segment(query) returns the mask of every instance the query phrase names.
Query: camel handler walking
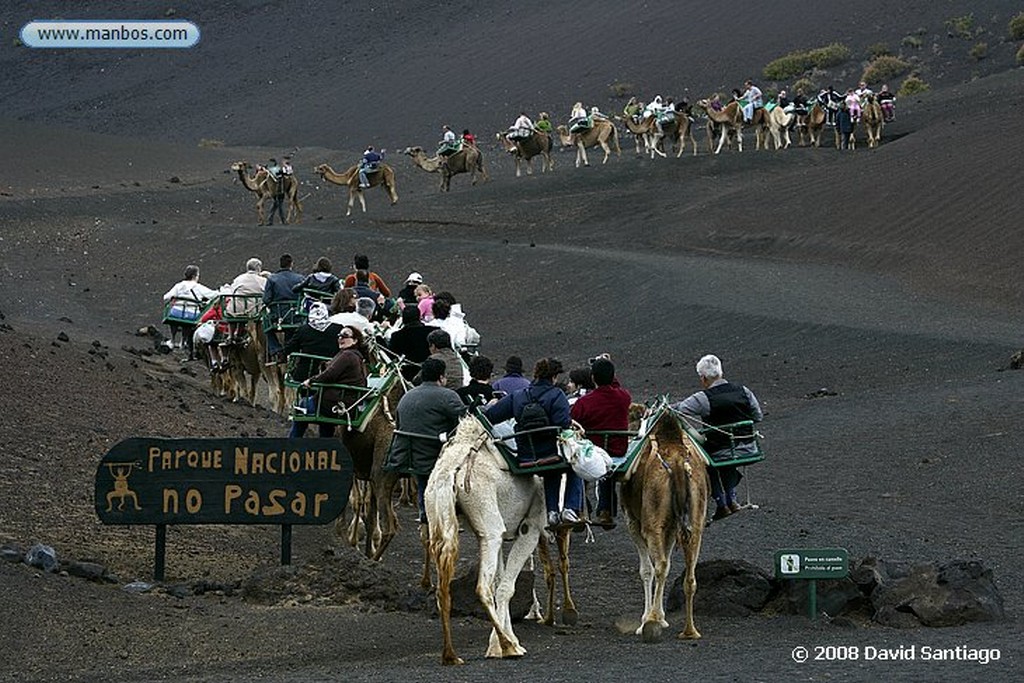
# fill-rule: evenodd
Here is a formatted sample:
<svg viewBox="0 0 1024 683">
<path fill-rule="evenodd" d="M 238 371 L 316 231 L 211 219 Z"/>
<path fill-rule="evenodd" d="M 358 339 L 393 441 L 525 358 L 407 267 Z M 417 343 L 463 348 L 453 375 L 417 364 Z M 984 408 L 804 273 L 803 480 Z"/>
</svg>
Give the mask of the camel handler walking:
<svg viewBox="0 0 1024 683">
<path fill-rule="evenodd" d="M 418 523 L 427 523 L 423 496 L 430 475 L 449 433 L 455 429 L 466 410 L 466 406 L 456 392 L 444 386 L 446 366 L 442 360 L 429 358 L 422 363 L 420 371 L 421 383 L 403 396 L 398 403 L 396 414 L 396 427 L 390 452 L 383 468 L 387 470 L 394 470 L 414 476 L 416 480 L 419 512 Z"/>
<path fill-rule="evenodd" d="M 729 436 L 714 427 L 746 420 L 758 422 L 763 419 L 762 410 L 754 394 L 746 386 L 726 381 L 723 377 L 723 369 L 720 359 L 714 355 L 705 355 L 696 363 L 696 370 L 703 389 L 671 407 L 686 416 L 695 418 L 700 427 L 711 427 L 705 433 L 704 448 L 710 457 L 714 458 L 716 454 L 730 454 Z M 717 467 L 714 472 L 709 472 L 713 496 L 718 506 L 712 519 L 719 520 L 741 509 L 736 496 L 736 489 L 742 477 L 737 467 Z M 736 453 L 756 451 L 755 435 L 751 433 L 749 437 L 738 438 L 735 448 Z"/>
</svg>

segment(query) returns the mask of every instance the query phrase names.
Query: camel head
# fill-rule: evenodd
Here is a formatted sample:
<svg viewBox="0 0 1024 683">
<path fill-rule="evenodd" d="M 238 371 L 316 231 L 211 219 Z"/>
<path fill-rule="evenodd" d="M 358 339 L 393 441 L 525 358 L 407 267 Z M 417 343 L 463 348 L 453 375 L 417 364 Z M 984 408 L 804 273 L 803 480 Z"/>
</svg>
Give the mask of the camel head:
<svg viewBox="0 0 1024 683">
<path fill-rule="evenodd" d="M 412 147 L 406 147 L 402 152 L 402 154 L 412 156 L 416 156 L 422 154 L 424 154 L 424 150 L 418 146 Z"/>
<path fill-rule="evenodd" d="M 250 167 L 249 162 L 242 161 L 238 161 L 231 164 L 231 170 L 235 172 L 243 172 L 247 171 Z"/>
<path fill-rule="evenodd" d="M 313 169 L 314 173 L 318 174 L 323 179 L 328 170 L 328 164 L 320 164 Z"/>
</svg>

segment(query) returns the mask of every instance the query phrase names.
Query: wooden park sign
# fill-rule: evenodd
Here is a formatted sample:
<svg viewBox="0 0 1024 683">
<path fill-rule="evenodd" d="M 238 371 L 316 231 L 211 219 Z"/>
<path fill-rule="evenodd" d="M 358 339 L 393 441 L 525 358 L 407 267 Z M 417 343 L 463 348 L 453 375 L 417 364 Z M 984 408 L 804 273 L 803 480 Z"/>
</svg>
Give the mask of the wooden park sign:
<svg viewBox="0 0 1024 683">
<path fill-rule="evenodd" d="M 157 529 L 155 575 L 158 581 L 163 578 L 167 524 L 273 524 L 282 526 L 282 564 L 290 563 L 291 524 L 325 524 L 340 516 L 347 503 L 353 475 L 352 461 L 340 440 L 261 438 L 172 439 L 136 437 L 119 442 L 106 453 L 98 466 L 95 482 L 95 508 L 103 524 L 155 524 Z"/>
</svg>

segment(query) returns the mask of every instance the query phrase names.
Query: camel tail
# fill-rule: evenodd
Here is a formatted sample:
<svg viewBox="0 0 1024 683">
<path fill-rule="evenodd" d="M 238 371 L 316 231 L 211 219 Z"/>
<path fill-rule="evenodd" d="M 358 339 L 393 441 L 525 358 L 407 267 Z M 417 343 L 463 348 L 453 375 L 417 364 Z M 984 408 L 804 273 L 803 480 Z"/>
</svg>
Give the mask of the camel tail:
<svg viewBox="0 0 1024 683">
<path fill-rule="evenodd" d="M 459 551 L 459 523 L 456 511 L 456 484 L 452 473 L 431 480 L 425 493 L 425 502 L 430 534 L 430 551 L 436 565 L 438 576 L 453 577 Z"/>
<path fill-rule="evenodd" d="M 678 529 L 683 532 L 690 529 L 693 521 L 690 517 L 690 507 L 689 503 L 690 491 L 690 482 L 693 474 L 691 464 L 681 457 L 678 463 L 673 464 L 671 469 L 672 505 L 673 517 L 678 525 Z"/>
</svg>

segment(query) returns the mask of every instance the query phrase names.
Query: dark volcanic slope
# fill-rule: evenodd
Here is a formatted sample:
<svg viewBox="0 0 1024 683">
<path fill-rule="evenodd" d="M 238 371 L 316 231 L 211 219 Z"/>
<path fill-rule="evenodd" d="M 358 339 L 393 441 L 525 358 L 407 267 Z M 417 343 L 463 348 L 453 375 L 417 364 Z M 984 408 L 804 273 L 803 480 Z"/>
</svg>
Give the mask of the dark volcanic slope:
<svg viewBox="0 0 1024 683">
<path fill-rule="evenodd" d="M 1007 21 L 1021 7 L 1014 1 L 917 0 L 899 3 L 869 0 L 843 5 L 813 0 L 746 3 L 723 12 L 700 2 L 660 0 L 639 5 L 618 0 L 592 0 L 584 5 L 527 0 L 515 3 L 382 1 L 340 4 L 301 0 L 286 3 L 238 1 L 176 3 L 173 18 L 193 20 L 204 33 L 200 45 L 189 51 L 47 51 L 13 47 L 13 37 L 27 20 L 42 18 L 163 18 L 166 7 L 144 2 L 83 3 L 72 10 L 63 2 L 6 2 L 0 12 L 5 32 L 0 61 L 6 82 L 0 105 L 7 116 L 71 124 L 82 129 L 193 142 L 208 137 L 238 144 L 360 147 L 368 142 L 391 146 L 399 133 L 403 144 L 432 144 L 442 123 L 490 132 L 508 125 L 520 109 L 550 111 L 561 120 L 577 98 L 607 108 L 622 108 L 609 89 L 611 83 L 631 83 L 638 95 L 649 99 L 655 92 L 693 99 L 714 90 L 732 89 L 781 54 L 839 41 L 849 46 L 856 58 L 832 75 L 840 86 L 856 84 L 869 46 L 883 43 L 898 52 L 902 37 L 920 32 L 925 47 L 906 56 L 925 60 L 921 75 L 938 86 L 1010 67 L 1016 46 L 1005 42 Z M 973 13 L 980 40 L 989 43 L 989 58 L 976 63 L 966 55 L 975 42 L 947 36 L 945 21 Z"/>
</svg>

